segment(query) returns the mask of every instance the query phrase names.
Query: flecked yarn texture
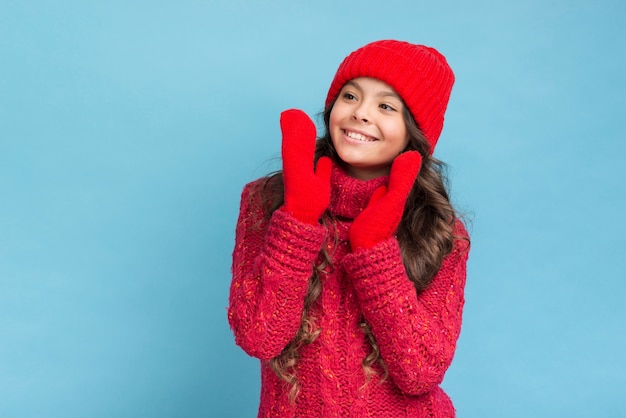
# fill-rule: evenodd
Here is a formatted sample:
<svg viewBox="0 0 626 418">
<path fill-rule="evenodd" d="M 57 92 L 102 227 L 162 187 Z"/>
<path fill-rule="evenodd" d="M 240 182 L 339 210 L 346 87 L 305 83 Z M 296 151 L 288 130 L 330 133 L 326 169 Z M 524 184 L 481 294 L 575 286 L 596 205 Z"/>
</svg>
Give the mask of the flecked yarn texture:
<svg viewBox="0 0 626 418">
<path fill-rule="evenodd" d="M 329 228 L 300 222 L 285 211 L 275 211 L 268 220 L 263 214 L 259 194 L 260 181 L 248 184 L 243 190 L 234 251 L 228 317 L 237 344 L 250 355 L 260 359 L 262 378 L 258 417 L 360 417 L 455 417 L 455 411 L 450 398 L 439 386 L 453 358 L 460 331 L 469 245 L 465 239 L 455 239 L 453 250 L 444 260 L 440 270 L 427 289 L 418 294 L 406 275 L 397 240 L 393 237 L 370 248 L 352 253 L 348 239 L 348 230 L 352 221 L 365 207 L 373 191 L 388 181 L 386 177 L 365 181 L 354 179 L 335 166 L 332 175 L 332 193 L 329 211 L 339 219 Z M 308 282 L 323 245 L 332 254 L 333 264 L 321 275 L 322 293 L 308 312 L 321 332 L 316 340 L 300 349 L 296 373 L 302 389 L 294 404 L 287 397 L 288 388 L 269 366 L 269 360 L 278 355 L 294 337 L 299 329 Z M 388 379 L 382 380 L 382 370 L 375 364 L 376 375 L 367 383 L 362 364 L 371 347 L 359 325 L 364 318 L 370 326 L 389 371 Z M 463 223 L 456 221 L 455 236 L 468 237 Z"/>
</svg>

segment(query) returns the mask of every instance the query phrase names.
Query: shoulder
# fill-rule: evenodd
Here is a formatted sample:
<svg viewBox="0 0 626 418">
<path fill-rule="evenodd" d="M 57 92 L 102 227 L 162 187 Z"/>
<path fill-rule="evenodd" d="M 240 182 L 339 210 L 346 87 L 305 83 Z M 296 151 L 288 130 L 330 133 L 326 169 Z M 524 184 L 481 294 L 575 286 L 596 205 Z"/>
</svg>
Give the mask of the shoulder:
<svg viewBox="0 0 626 418">
<path fill-rule="evenodd" d="M 261 177 L 244 185 L 241 196 L 242 205 L 246 204 L 250 206 L 263 206 L 264 200 L 267 205 L 267 200 L 272 189 L 272 185 L 275 181 L 270 177 Z"/>
<path fill-rule="evenodd" d="M 470 245 L 470 237 L 465 224 L 458 216 L 455 220 L 454 226 L 453 228 L 454 250 L 458 251 L 460 250 L 465 252 L 469 251 Z"/>
<path fill-rule="evenodd" d="M 457 238 L 469 239 L 469 234 L 467 230 L 466 226 L 462 219 L 458 217 L 456 217 L 454 222 L 453 233 L 454 237 Z"/>
<path fill-rule="evenodd" d="M 433 279 L 433 283 L 449 283 L 445 280 L 454 280 L 457 285 L 463 286 L 465 278 L 466 270 L 465 266 L 469 256 L 470 244 L 470 238 L 463 220 L 456 218 L 453 228 L 453 243 L 452 248 L 448 254 L 443 258 L 442 263 L 437 274 Z"/>
<path fill-rule="evenodd" d="M 242 214 L 248 214 L 257 220 L 263 219 L 267 220 L 274 211 L 280 202 L 283 194 L 282 183 L 275 174 L 254 180 L 244 185 L 241 196 L 240 210 Z"/>
<path fill-rule="evenodd" d="M 267 177 L 262 177 L 248 183 L 243 186 L 242 195 L 251 195 L 260 193 L 266 183 L 267 183 L 268 179 Z"/>
<path fill-rule="evenodd" d="M 263 217 L 264 208 L 263 201 L 263 195 L 264 185 L 268 180 L 264 178 L 260 178 L 244 185 L 241 192 L 240 203 L 240 217 L 251 217 L 254 213 L 255 218 Z"/>
</svg>

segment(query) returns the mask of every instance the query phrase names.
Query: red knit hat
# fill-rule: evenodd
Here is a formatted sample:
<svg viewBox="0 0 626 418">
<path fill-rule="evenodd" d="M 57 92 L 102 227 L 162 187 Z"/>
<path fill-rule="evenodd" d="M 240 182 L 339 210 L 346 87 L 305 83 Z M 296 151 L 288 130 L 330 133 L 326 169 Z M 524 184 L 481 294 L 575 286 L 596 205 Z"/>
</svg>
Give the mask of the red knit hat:
<svg viewBox="0 0 626 418">
<path fill-rule="evenodd" d="M 326 100 L 326 106 L 333 103 L 345 83 L 354 78 L 363 77 L 376 78 L 389 84 L 401 97 L 429 142 L 433 151 L 443 128 L 444 116 L 454 81 L 454 75 L 444 56 L 432 47 L 394 40 L 381 40 L 366 45 L 354 51 L 346 57 L 339 67 L 328 92 Z"/>
</svg>

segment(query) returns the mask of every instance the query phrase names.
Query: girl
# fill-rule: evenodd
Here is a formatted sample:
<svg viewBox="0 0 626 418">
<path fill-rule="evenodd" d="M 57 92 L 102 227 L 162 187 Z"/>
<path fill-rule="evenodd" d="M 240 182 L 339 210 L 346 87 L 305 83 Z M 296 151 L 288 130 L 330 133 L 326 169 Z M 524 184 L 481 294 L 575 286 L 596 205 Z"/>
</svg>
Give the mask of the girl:
<svg viewBox="0 0 626 418">
<path fill-rule="evenodd" d="M 228 318 L 238 345 L 261 361 L 262 384 L 258 417 L 453 417 L 456 413 L 449 398 L 439 386 L 452 360 L 460 330 L 469 239 L 448 198 L 440 162 L 431 156 L 443 127 L 444 115 L 455 77 L 443 56 L 433 48 L 392 40 L 376 41 L 353 52 L 341 63 L 328 91 L 324 113 L 325 135 L 317 141 L 314 123 L 301 110 L 287 110 L 281 116 L 283 171 L 244 186 L 234 248 Z"/>
</svg>

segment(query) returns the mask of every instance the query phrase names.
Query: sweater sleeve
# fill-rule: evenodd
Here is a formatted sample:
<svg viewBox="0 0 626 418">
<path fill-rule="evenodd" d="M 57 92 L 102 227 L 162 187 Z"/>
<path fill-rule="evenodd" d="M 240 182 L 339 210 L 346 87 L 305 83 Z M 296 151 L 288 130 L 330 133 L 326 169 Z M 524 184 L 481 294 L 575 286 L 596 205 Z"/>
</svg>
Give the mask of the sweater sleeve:
<svg viewBox="0 0 626 418">
<path fill-rule="evenodd" d="M 419 395 L 429 391 L 442 382 L 445 373 L 452 361 L 460 332 L 466 275 L 466 263 L 469 251 L 469 242 L 466 230 L 458 220 L 454 232 L 456 237 L 452 251 L 443 260 L 441 268 L 427 288 L 418 294 L 408 277 L 402 261 L 399 245 L 394 237 L 368 250 L 357 252 L 346 257 L 345 267 L 353 282 L 361 308 L 379 346 L 381 355 L 387 366 L 392 380 L 406 394 Z"/>
<path fill-rule="evenodd" d="M 325 235 L 325 229 L 320 225 L 311 225 L 299 221 L 286 212 L 277 209 L 268 221 L 262 212 L 258 190 L 259 183 L 251 183 L 245 187 L 242 193 L 239 218 L 237 223 L 232 263 L 232 279 L 229 298 L 228 319 L 237 344 L 250 355 L 262 359 L 270 359 L 278 355 L 295 336 L 300 326 L 304 303 L 310 277 Z"/>
</svg>

